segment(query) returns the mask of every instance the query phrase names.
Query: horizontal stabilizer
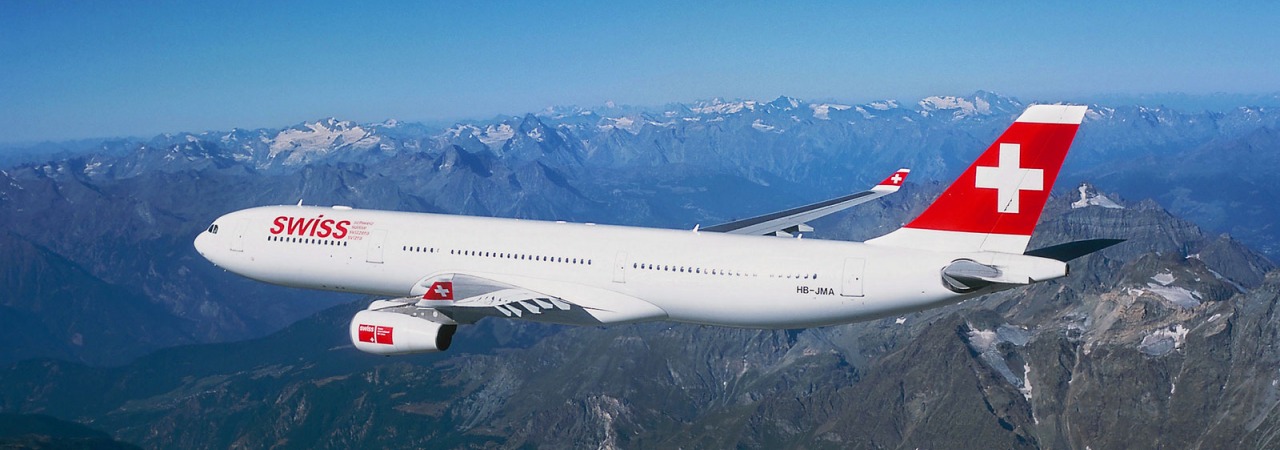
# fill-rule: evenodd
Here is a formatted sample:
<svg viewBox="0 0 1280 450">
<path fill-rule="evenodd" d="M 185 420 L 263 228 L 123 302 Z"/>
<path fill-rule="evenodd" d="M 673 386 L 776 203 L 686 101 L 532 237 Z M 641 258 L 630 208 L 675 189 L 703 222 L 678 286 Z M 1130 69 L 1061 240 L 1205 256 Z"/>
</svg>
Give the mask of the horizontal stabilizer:
<svg viewBox="0 0 1280 450">
<path fill-rule="evenodd" d="M 1125 241 L 1122 239 L 1091 239 L 1087 240 L 1075 241 L 1034 250 L 1027 251 L 1025 255 L 1052 259 L 1065 262 L 1096 252 Z"/>
</svg>

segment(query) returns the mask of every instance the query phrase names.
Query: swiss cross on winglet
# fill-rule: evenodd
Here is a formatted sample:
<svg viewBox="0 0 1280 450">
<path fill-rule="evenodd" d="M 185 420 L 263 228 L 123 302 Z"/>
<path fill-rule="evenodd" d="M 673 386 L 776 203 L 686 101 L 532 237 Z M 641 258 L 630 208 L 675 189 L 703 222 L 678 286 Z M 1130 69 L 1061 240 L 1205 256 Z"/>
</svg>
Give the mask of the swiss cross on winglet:
<svg viewBox="0 0 1280 450">
<path fill-rule="evenodd" d="M 898 190 L 902 185 L 911 170 L 906 168 L 902 168 L 875 186 L 874 191 L 888 191 L 892 192 Z"/>
<path fill-rule="evenodd" d="M 434 282 L 424 295 L 423 300 L 454 300 L 452 282 Z"/>
</svg>

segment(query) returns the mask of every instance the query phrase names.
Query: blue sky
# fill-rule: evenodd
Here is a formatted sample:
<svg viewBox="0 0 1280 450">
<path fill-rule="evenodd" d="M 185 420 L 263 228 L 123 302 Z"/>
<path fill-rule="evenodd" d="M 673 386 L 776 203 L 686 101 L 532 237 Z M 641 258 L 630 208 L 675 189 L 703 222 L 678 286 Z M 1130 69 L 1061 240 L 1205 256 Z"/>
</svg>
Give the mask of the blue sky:
<svg viewBox="0 0 1280 450">
<path fill-rule="evenodd" d="M 1186 4 L 1179 2 L 990 2 L 842 2 L 835 4 L 803 2 L 348 2 L 75 2 L 0 0 L 0 143 L 281 126 L 329 116 L 365 122 L 387 119 L 434 120 L 524 113 L 552 105 L 659 104 L 716 97 L 770 99 L 778 96 L 863 101 L 990 90 L 1028 100 L 1122 93 L 1259 93 L 1280 91 L 1280 28 L 1273 23 L 1280 15 L 1277 3 Z"/>
</svg>

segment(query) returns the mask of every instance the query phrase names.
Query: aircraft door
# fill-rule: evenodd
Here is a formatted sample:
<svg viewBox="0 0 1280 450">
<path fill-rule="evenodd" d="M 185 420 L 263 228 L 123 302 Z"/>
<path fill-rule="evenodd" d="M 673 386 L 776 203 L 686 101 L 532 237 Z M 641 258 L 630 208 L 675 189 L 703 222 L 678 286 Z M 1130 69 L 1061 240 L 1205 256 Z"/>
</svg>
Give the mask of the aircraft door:
<svg viewBox="0 0 1280 450">
<path fill-rule="evenodd" d="M 860 297 L 864 296 L 864 285 L 863 281 L 865 265 L 865 260 L 862 258 L 845 258 L 841 296 L 852 297 Z"/>
<path fill-rule="evenodd" d="M 615 265 L 615 269 L 613 277 L 613 282 L 618 283 L 625 283 L 626 267 L 626 263 L 628 254 L 625 252 L 618 252 L 616 256 Z"/>
<path fill-rule="evenodd" d="M 231 251 L 240 252 L 244 252 L 244 235 L 246 234 L 249 227 L 250 219 L 239 219 L 233 227 L 233 232 L 231 236 L 230 249 Z"/>
<path fill-rule="evenodd" d="M 383 263 L 384 248 L 386 237 L 386 230 L 371 230 L 367 240 L 367 256 L 366 261 L 369 263 L 375 263 L 379 264 Z"/>
</svg>

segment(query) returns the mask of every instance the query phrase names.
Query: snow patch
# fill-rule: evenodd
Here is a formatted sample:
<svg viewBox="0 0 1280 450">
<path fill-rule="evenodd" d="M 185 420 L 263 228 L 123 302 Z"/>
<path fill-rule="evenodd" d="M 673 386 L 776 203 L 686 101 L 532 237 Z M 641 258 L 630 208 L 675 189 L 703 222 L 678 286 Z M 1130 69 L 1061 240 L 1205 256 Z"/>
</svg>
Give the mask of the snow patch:
<svg viewBox="0 0 1280 450">
<path fill-rule="evenodd" d="M 1152 356 L 1164 356 L 1182 347 L 1186 335 L 1189 330 L 1181 324 L 1177 324 L 1171 327 L 1158 330 L 1144 337 L 1137 348 L 1143 353 Z"/>
<path fill-rule="evenodd" d="M 756 119 L 751 126 L 755 129 L 761 131 L 772 131 L 776 129 L 776 127 L 769 125 L 764 123 L 762 119 Z"/>
<path fill-rule="evenodd" d="M 1019 390 L 1024 396 L 1029 402 L 1032 397 L 1032 392 L 1033 388 L 1030 382 L 1031 369 L 1029 364 L 1024 364 L 1023 382 L 1023 386 Z M 1038 420 L 1035 421 L 1038 423 Z"/>
<path fill-rule="evenodd" d="M 998 373 L 1008 382 L 1020 390 L 1026 389 L 1024 395 L 1030 396 L 1030 388 L 1024 378 L 1020 378 L 1013 372 L 999 347 L 1001 343 L 1008 343 L 1020 347 L 1026 345 L 1030 337 L 1029 331 L 1024 328 L 1010 325 L 1000 325 L 994 330 L 970 329 L 967 335 L 967 342 L 971 349 L 978 353 L 981 360 Z M 1029 369 L 1024 366 L 1024 377 L 1029 373 Z"/>
<path fill-rule="evenodd" d="M 1176 279 L 1171 272 L 1163 272 L 1150 278 L 1164 286 L 1167 286 L 1174 282 Z"/>
<path fill-rule="evenodd" d="M 457 124 L 446 130 L 445 134 L 449 135 L 456 138 L 465 134 L 469 136 L 474 136 L 479 134 L 482 132 L 478 128 L 472 125 Z"/>
<path fill-rule="evenodd" d="M 980 352 L 984 352 L 993 349 L 998 342 L 996 331 L 990 330 L 973 329 L 968 334 L 970 346 Z"/>
<path fill-rule="evenodd" d="M 700 103 L 689 110 L 701 114 L 734 114 L 745 110 L 750 111 L 755 111 L 758 104 L 756 101 L 725 102 L 721 99 L 717 98 L 709 102 Z"/>
<path fill-rule="evenodd" d="M 516 130 L 509 124 L 504 123 L 496 125 L 490 125 L 481 133 L 477 137 L 481 142 L 489 146 L 500 145 L 514 136 Z"/>
<path fill-rule="evenodd" d="M 597 128 L 604 132 L 612 129 L 621 129 L 629 132 L 633 134 L 637 134 L 643 126 L 643 123 L 629 117 L 612 118 L 603 118 Z"/>
<path fill-rule="evenodd" d="M 898 325 L 905 324 L 905 323 L 907 319 L 905 316 L 904 317 L 900 317 L 895 320 L 895 324 L 900 324 Z"/>
<path fill-rule="evenodd" d="M 952 119 L 958 119 L 981 115 L 987 115 L 991 113 L 990 103 L 981 98 L 976 98 L 971 101 L 965 98 L 950 96 L 933 96 L 923 99 L 918 103 L 921 109 L 921 115 L 928 117 L 932 112 L 952 111 Z"/>
<path fill-rule="evenodd" d="M 1088 185 L 1082 184 L 1078 188 L 1081 198 L 1070 205 L 1074 209 L 1082 208 L 1090 206 L 1098 206 L 1109 209 L 1124 209 L 1124 207 L 1113 201 L 1104 195 L 1096 193 L 1090 194 Z"/>
<path fill-rule="evenodd" d="M 1153 283 L 1147 283 L 1148 287 L 1147 291 L 1155 294 L 1161 297 L 1177 306 L 1185 308 L 1192 308 L 1200 305 L 1201 301 L 1201 294 L 1197 291 L 1191 291 L 1181 287 L 1163 286 Z"/>
<path fill-rule="evenodd" d="M 869 103 L 867 106 L 873 109 L 882 111 L 899 108 L 899 104 L 894 100 L 885 100 Z"/>
<path fill-rule="evenodd" d="M 1089 121 L 1099 120 L 1110 117 L 1115 116 L 1115 108 L 1103 107 L 1096 105 L 1091 105 L 1086 112 L 1084 120 Z"/>
<path fill-rule="evenodd" d="M 102 165 L 102 161 L 93 161 L 95 162 L 88 163 L 83 170 L 84 175 L 93 176 L 97 175 L 99 169 Z"/>
<path fill-rule="evenodd" d="M 274 157 L 282 152 L 290 151 L 295 153 L 289 157 L 289 162 L 300 162 L 306 153 L 325 153 L 338 148 L 349 147 L 367 150 L 375 147 L 380 140 L 363 128 L 347 121 L 338 121 L 333 118 L 283 130 L 271 140 L 269 156 Z"/>
<path fill-rule="evenodd" d="M 829 116 L 830 110 L 844 111 L 852 108 L 850 105 L 830 104 L 825 103 L 823 104 L 809 105 L 813 111 L 813 117 L 822 120 L 829 120 Z"/>
<path fill-rule="evenodd" d="M 535 127 L 527 132 L 526 135 L 538 142 L 542 142 L 544 138 L 541 127 Z"/>
</svg>

